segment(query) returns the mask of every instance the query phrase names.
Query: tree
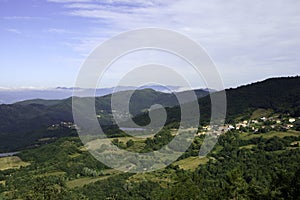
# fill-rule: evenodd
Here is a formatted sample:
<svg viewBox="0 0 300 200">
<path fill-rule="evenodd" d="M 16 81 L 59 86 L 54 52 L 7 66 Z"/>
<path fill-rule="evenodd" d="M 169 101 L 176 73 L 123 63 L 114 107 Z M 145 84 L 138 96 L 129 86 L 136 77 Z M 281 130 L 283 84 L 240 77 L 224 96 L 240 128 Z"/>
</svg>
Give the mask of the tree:
<svg viewBox="0 0 300 200">
<path fill-rule="evenodd" d="M 126 143 L 127 148 L 133 146 L 134 145 L 134 141 L 130 139 L 130 141 L 129 139 Z"/>
<path fill-rule="evenodd" d="M 242 171 L 239 169 L 237 168 L 227 173 L 227 178 L 226 176 L 227 184 L 226 189 L 230 198 L 233 199 L 242 199 L 247 195 L 248 185 L 244 179 L 243 176 Z"/>
</svg>

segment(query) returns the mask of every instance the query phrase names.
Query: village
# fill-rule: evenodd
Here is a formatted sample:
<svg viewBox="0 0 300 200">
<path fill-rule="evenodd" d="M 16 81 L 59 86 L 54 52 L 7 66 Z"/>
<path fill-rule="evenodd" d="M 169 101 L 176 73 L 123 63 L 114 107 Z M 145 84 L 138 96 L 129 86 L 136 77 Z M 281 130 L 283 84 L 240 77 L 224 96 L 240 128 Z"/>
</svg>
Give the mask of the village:
<svg viewBox="0 0 300 200">
<path fill-rule="evenodd" d="M 218 135 L 234 130 L 239 132 L 260 133 L 266 133 L 272 131 L 276 131 L 285 132 L 289 130 L 295 130 L 299 131 L 300 127 L 299 125 L 300 117 L 296 118 L 288 116 L 290 115 L 282 116 L 274 115 L 269 117 L 263 116 L 258 118 L 238 121 L 235 123 L 230 124 L 226 124 L 222 126 L 218 126 L 206 125 L 202 127 L 199 131 L 197 135 L 199 136 L 204 134 L 211 133 Z"/>
<path fill-rule="evenodd" d="M 56 130 L 61 128 L 76 129 L 76 125 L 72 122 L 65 122 L 63 121 L 57 124 L 54 124 L 48 127 L 47 130 Z"/>
<path fill-rule="evenodd" d="M 241 133 L 248 133 L 259 134 L 266 133 L 272 131 L 282 132 L 286 132 L 290 130 L 294 130 L 299 131 L 300 129 L 300 117 L 292 117 L 288 114 L 283 115 L 275 114 L 267 114 L 258 116 L 254 117 L 249 117 L 249 119 L 241 118 L 243 119 L 237 119 L 231 123 L 227 123 L 221 126 L 213 125 L 206 125 L 200 126 L 196 135 L 194 136 L 199 136 L 211 133 L 211 134 L 218 135 L 223 134 L 229 131 L 237 131 Z M 62 121 L 62 122 L 52 125 L 47 128 L 49 131 L 64 128 L 75 130 L 77 125 L 72 122 L 66 122 Z"/>
</svg>

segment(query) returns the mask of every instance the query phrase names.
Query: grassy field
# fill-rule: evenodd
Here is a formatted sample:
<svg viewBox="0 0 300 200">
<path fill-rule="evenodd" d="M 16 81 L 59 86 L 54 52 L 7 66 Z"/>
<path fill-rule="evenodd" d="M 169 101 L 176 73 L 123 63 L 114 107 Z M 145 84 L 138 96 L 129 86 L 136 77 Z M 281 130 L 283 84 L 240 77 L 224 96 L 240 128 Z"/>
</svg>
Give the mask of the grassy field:
<svg viewBox="0 0 300 200">
<path fill-rule="evenodd" d="M 109 178 L 110 177 L 119 174 L 120 172 L 116 170 L 112 169 L 108 169 L 103 171 L 104 176 L 96 177 L 85 177 L 72 180 L 66 182 L 66 184 L 68 188 L 83 187 L 84 185 L 88 185 L 88 184 L 92 183 Z"/>
<path fill-rule="evenodd" d="M 68 156 L 71 158 L 75 158 L 81 155 L 80 153 L 76 153 Z"/>
<path fill-rule="evenodd" d="M 83 187 L 85 185 L 96 182 L 100 180 L 103 180 L 108 178 L 111 176 L 102 176 L 100 177 L 95 178 L 91 177 L 85 177 L 69 181 L 66 182 L 66 184 L 68 188 Z"/>
<path fill-rule="evenodd" d="M 239 149 L 251 149 L 255 146 L 257 145 L 251 144 L 249 145 L 247 145 L 239 147 Z"/>
<path fill-rule="evenodd" d="M 24 167 L 30 165 L 30 163 L 24 162 L 17 156 L 11 156 L 9 157 L 4 157 L 0 158 L 0 170 L 5 170 L 14 168 L 17 169 L 21 167 Z"/>
<path fill-rule="evenodd" d="M 170 184 L 175 182 L 173 178 L 175 177 L 175 176 L 174 172 L 170 171 L 169 170 L 167 174 L 162 168 L 162 170 L 158 170 L 154 172 L 148 173 L 139 173 L 135 174 L 128 179 L 129 182 L 142 182 L 146 180 L 148 181 L 157 182 L 161 187 L 165 188 Z"/>
<path fill-rule="evenodd" d="M 182 160 L 180 160 L 176 162 L 175 162 L 172 164 L 177 165 L 181 168 L 185 170 L 195 170 L 198 166 L 202 164 L 205 164 L 210 160 L 206 157 L 201 157 L 201 158 L 197 156 L 195 157 L 189 157 Z"/>
<path fill-rule="evenodd" d="M 144 142 L 146 140 L 145 138 L 129 137 L 118 137 L 114 138 L 108 138 L 108 141 L 112 141 L 113 140 L 118 139 L 119 142 L 123 142 L 125 145 L 129 140 L 133 140 L 136 143 L 140 143 L 140 144 Z M 87 143 L 86 145 L 88 148 L 93 150 L 99 148 L 103 143 L 104 145 L 105 141 L 101 139 L 96 139 L 94 140 L 93 140 Z M 111 144 L 110 142 L 106 144 Z"/>
<path fill-rule="evenodd" d="M 217 144 L 217 146 L 216 144 L 212 151 L 212 153 L 216 154 L 220 152 L 223 148 L 223 146 Z"/>
<path fill-rule="evenodd" d="M 300 132 L 299 131 L 295 131 L 291 130 L 292 131 L 282 132 L 278 132 L 272 131 L 267 133 L 253 134 L 242 133 L 241 135 L 241 139 L 248 140 L 253 138 L 262 137 L 268 139 L 276 136 L 282 138 L 288 136 L 300 136 Z"/>
<path fill-rule="evenodd" d="M 295 141 L 290 144 L 292 145 L 300 145 L 300 141 Z"/>
<path fill-rule="evenodd" d="M 274 112 L 273 111 L 272 109 L 258 109 L 254 111 L 251 116 L 251 119 L 258 119 L 262 117 L 267 117 Z"/>
</svg>

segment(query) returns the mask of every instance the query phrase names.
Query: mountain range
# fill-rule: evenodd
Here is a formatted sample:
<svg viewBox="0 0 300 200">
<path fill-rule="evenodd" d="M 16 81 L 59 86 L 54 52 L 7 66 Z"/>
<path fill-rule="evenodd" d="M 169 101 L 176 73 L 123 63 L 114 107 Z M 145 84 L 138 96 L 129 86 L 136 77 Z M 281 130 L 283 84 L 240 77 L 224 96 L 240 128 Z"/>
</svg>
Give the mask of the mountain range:
<svg viewBox="0 0 300 200">
<path fill-rule="evenodd" d="M 24 101 L 11 104 L 6 104 L 0 105 L 0 151 L 4 152 L 9 151 L 13 151 L 34 145 L 43 138 L 58 138 L 77 134 L 75 130 L 63 127 L 53 130 L 49 130 L 50 126 L 64 122 L 73 122 L 72 109 L 72 97 L 60 100 L 47 100 L 37 99 Z M 226 89 L 227 101 L 227 121 L 232 120 L 240 115 L 244 115 L 258 108 L 272 109 L 276 112 L 288 113 L 294 116 L 300 116 L 300 77 L 295 77 L 273 78 L 260 82 L 254 83 L 236 88 Z M 176 98 L 175 94 L 162 92 L 151 89 L 142 89 L 134 92 L 130 102 L 130 114 L 135 117 L 134 120 L 138 122 L 147 122 L 148 117 L 147 110 L 154 104 L 160 104 L 167 109 L 168 118 L 167 123 L 180 122 L 180 107 Z M 102 116 L 99 120 L 101 125 L 106 126 L 108 131 L 118 133 L 118 128 L 114 127 L 111 108 L 111 94 L 95 98 L 96 113 Z M 210 117 L 210 97 L 208 90 L 195 90 L 200 108 L 201 116 L 201 121 L 208 121 Z M 131 91 L 121 91 L 116 95 L 123 95 Z M 218 93 L 214 92 L 211 95 Z"/>
<path fill-rule="evenodd" d="M 69 87 L 71 88 L 65 87 L 55 87 L 57 88 L 34 89 L 30 88 L 18 89 L 4 88 L 0 88 L 0 104 L 10 104 L 22 101 L 34 99 L 45 99 L 50 100 L 65 99 L 71 97 L 73 93 L 73 90 L 80 90 L 93 91 L 95 89 L 87 88 L 88 89 Z M 137 87 L 131 86 L 117 86 L 119 87 L 99 88 L 95 90 L 95 96 L 102 96 L 110 94 L 116 91 L 136 90 Z M 145 85 L 137 88 L 139 89 L 144 89 L 149 88 L 158 91 L 162 92 L 171 93 L 168 91 L 179 91 L 183 89 L 179 86 L 166 86 L 166 87 L 158 85 Z M 210 89 L 203 89 L 208 91 Z"/>
</svg>

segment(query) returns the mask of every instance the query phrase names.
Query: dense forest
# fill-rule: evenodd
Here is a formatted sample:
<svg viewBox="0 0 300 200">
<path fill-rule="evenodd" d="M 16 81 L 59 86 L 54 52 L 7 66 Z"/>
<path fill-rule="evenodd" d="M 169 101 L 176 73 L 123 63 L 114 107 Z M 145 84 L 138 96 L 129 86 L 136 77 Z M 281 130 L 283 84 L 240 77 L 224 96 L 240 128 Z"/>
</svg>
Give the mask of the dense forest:
<svg viewBox="0 0 300 200">
<path fill-rule="evenodd" d="M 295 136 L 277 137 L 266 137 L 262 134 L 257 134 L 252 137 L 232 131 L 221 136 L 213 151 L 195 167 L 187 169 L 185 165 L 194 164 L 189 158 L 195 158 L 198 152 L 204 137 L 198 137 L 184 155 L 176 162 L 164 169 L 155 172 L 138 174 L 123 173 L 109 169 L 91 156 L 88 152 L 84 151 L 78 138 L 63 138 L 54 143 L 35 149 L 24 151 L 17 155 L 25 162 L 31 163 L 27 166 L 15 169 L 0 171 L 0 179 L 6 183 L 1 186 L 2 198 L 13 199 L 140 199 L 299 199 L 300 173 L 299 163 L 300 157 L 299 143 L 292 143 L 300 140 L 300 134 L 296 132 Z M 164 131 L 162 135 L 166 134 L 165 139 L 159 141 L 154 138 L 155 143 L 162 144 L 168 140 L 168 131 Z M 156 148 L 146 144 L 144 148 Z M 128 142 L 124 148 L 131 148 Z"/>
</svg>

